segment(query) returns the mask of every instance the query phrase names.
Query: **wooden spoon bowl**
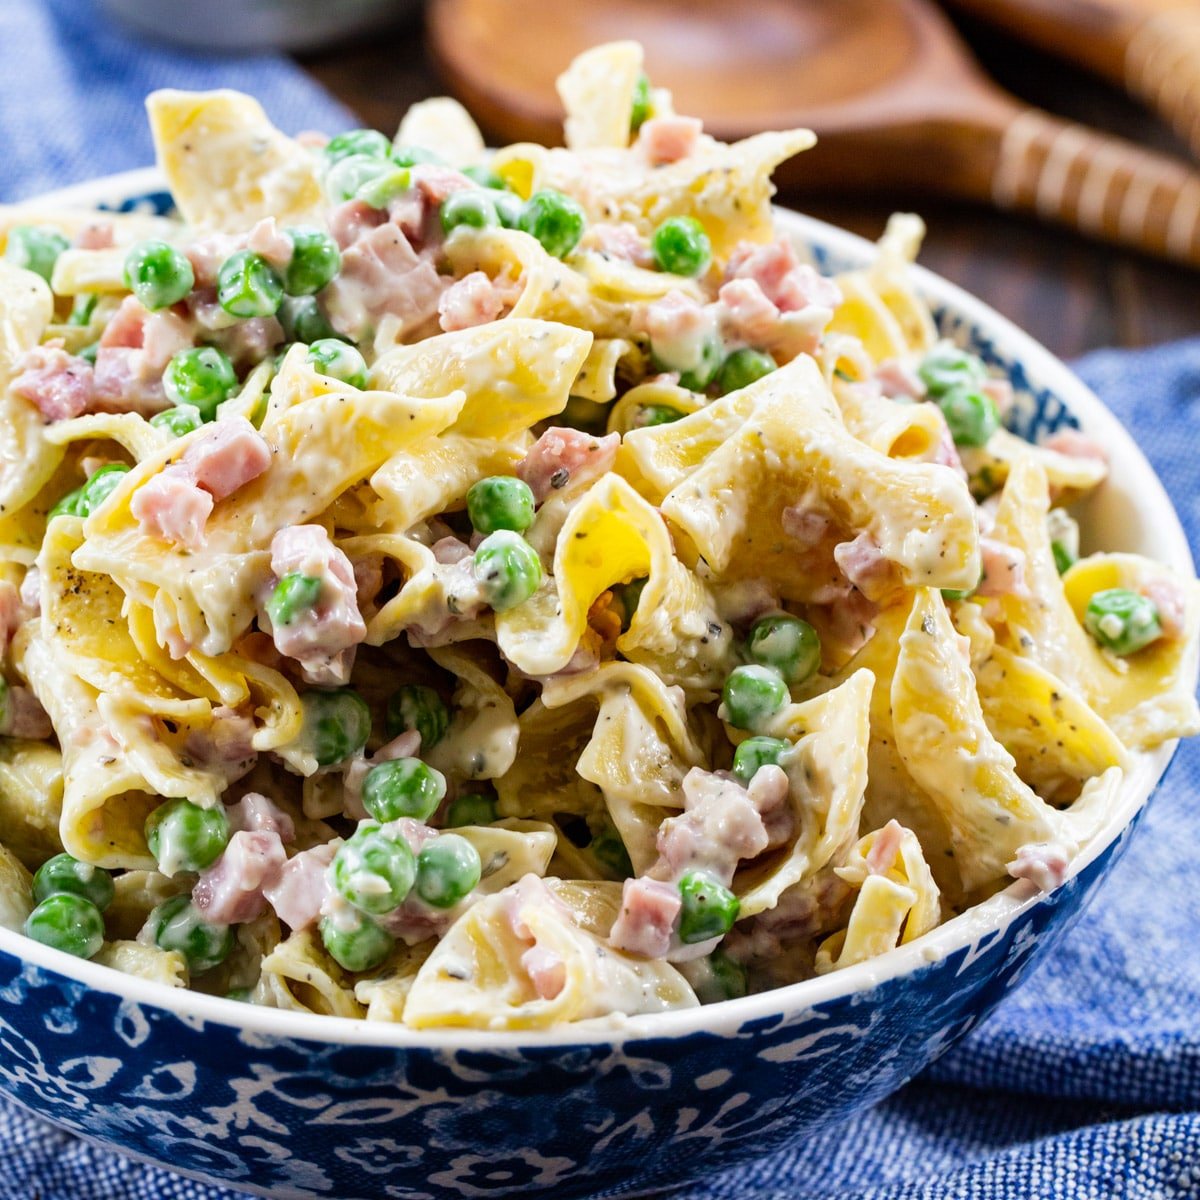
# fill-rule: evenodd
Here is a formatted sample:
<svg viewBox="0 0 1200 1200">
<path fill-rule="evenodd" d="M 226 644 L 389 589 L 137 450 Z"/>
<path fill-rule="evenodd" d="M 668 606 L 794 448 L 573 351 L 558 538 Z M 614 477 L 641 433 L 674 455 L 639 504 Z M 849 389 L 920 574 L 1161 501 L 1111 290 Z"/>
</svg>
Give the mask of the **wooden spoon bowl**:
<svg viewBox="0 0 1200 1200">
<path fill-rule="evenodd" d="M 679 111 L 703 117 L 708 132 L 728 141 L 770 128 L 810 126 L 821 138 L 816 148 L 783 165 L 776 178 L 784 190 L 814 192 L 881 190 L 957 196 L 1039 215 L 1093 236 L 1200 266 L 1200 177 L 1177 161 L 1029 108 L 988 81 L 941 12 L 922 0 L 745 0 L 734 6 L 714 0 L 607 0 L 601 4 L 538 0 L 433 0 L 428 15 L 431 48 L 449 85 L 495 139 L 560 142 L 562 113 L 553 80 L 575 54 L 600 42 L 632 37 L 644 45 L 651 80 L 672 90 Z"/>
</svg>

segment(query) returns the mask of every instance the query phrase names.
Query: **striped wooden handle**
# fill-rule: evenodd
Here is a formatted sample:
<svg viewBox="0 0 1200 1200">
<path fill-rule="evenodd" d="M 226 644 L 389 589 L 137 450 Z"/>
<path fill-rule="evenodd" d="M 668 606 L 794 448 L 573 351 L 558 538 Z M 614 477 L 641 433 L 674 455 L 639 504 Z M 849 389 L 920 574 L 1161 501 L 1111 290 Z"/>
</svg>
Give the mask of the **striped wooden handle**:
<svg viewBox="0 0 1200 1200">
<path fill-rule="evenodd" d="M 1124 67 L 1127 90 L 1161 114 L 1189 146 L 1196 157 L 1200 158 L 1200 9 L 1191 6 L 1157 14 L 1142 23 L 1130 39 L 1125 56 Z"/>
<path fill-rule="evenodd" d="M 1135 144 L 1059 119 L 1035 109 L 1020 110 L 1002 134 L 991 186 L 992 198 L 999 208 L 1033 213 L 1046 221 L 1066 225 L 1086 235 L 1175 261 L 1200 267 L 1200 175 L 1182 162 L 1138 148 Z"/>
</svg>

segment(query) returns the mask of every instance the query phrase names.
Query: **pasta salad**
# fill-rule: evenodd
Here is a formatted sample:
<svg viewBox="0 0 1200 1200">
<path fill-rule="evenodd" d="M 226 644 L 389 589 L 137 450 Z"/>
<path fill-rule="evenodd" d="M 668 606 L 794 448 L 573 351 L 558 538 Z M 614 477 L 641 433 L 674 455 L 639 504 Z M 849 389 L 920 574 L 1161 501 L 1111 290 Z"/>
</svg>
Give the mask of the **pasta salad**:
<svg viewBox="0 0 1200 1200">
<path fill-rule="evenodd" d="M 0 925 L 121 971 L 254 1004 L 431 1027 L 531 1030 L 705 1004 L 843 969 L 913 940 L 1019 877 L 1051 890 L 1108 812 L 1133 755 L 1200 728 L 1193 690 L 1200 610 L 1196 583 L 1131 553 L 1081 553 L 1071 506 L 1106 482 L 1104 451 L 1076 431 L 1032 445 L 1005 428 L 1012 388 L 969 352 L 942 339 L 907 274 L 924 230 L 915 216 L 894 216 L 869 268 L 824 276 L 772 225 L 772 168 L 814 143 L 802 129 L 719 143 L 647 81 L 638 45 L 618 42 L 582 54 L 560 78 L 566 148 L 513 144 L 490 154 L 467 112 L 448 98 L 416 104 L 393 139 L 373 130 L 287 138 L 248 95 L 162 91 L 148 97 L 151 128 L 177 217 L 26 206 L 0 210 L 0 734 Z"/>
</svg>

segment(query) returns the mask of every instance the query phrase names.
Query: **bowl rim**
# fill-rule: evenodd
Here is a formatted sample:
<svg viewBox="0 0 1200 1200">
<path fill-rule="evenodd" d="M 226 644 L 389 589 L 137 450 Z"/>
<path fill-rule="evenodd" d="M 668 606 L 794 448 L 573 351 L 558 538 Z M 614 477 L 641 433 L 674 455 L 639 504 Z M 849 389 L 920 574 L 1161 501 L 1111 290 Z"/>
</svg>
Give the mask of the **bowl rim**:
<svg viewBox="0 0 1200 1200">
<path fill-rule="evenodd" d="M 400 1050 L 512 1050 L 622 1043 L 694 1035 L 732 1036 L 748 1022 L 774 1019 L 788 1024 L 822 1004 L 869 990 L 987 939 L 1000 937 L 1014 921 L 1058 892 L 1039 893 L 1030 882 L 1017 880 L 993 896 L 907 944 L 851 967 L 735 1000 L 674 1011 L 607 1018 L 541 1031 L 478 1030 L 455 1026 L 416 1031 L 399 1024 L 255 1006 L 147 980 L 54 950 L 11 930 L 0 928 L 0 953 L 126 1001 L 167 1010 L 184 1021 L 229 1026 L 254 1043 L 300 1040 L 332 1044 L 388 1047 Z M 1120 463 L 1124 481 L 1167 549 L 1161 560 L 1185 574 L 1195 575 L 1192 555 L 1174 506 L 1134 439 L 1080 378 L 1029 334 L 960 287 L 921 266 L 912 269 L 919 293 L 989 333 L 1040 385 L 1062 396 L 1087 429 Z M 1166 772 L 1179 742 L 1172 740 L 1148 752 L 1135 754 L 1110 816 L 1070 862 L 1067 883 L 1112 847 L 1138 815 Z M 154 166 L 97 178 L 14 203 L 11 207 L 84 206 L 168 190 L 160 171 Z M 775 207 L 777 228 L 820 244 L 851 261 L 869 261 L 875 246 L 860 236 L 792 210 Z"/>
</svg>

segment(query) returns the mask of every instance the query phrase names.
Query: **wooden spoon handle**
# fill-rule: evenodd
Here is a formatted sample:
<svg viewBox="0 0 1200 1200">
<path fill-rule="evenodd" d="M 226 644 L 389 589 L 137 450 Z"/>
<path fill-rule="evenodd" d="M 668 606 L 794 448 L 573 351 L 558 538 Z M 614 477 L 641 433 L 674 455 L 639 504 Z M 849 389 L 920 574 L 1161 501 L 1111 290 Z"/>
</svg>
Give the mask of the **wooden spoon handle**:
<svg viewBox="0 0 1200 1200">
<path fill-rule="evenodd" d="M 1200 175 L 1180 161 L 1142 149 L 1134 144 L 1029 108 L 1019 111 L 1002 131 L 991 183 L 991 197 L 999 208 L 1034 213 L 1045 220 L 1072 227 L 1086 236 L 1124 245 L 1174 261 L 1200 267 Z"/>
<path fill-rule="evenodd" d="M 1166 118 L 1196 156 L 1200 158 L 1200 12 L 1194 6 L 1161 13 L 1144 20 L 1129 40 L 1124 59 L 1124 70 L 1127 89 Z"/>
</svg>

